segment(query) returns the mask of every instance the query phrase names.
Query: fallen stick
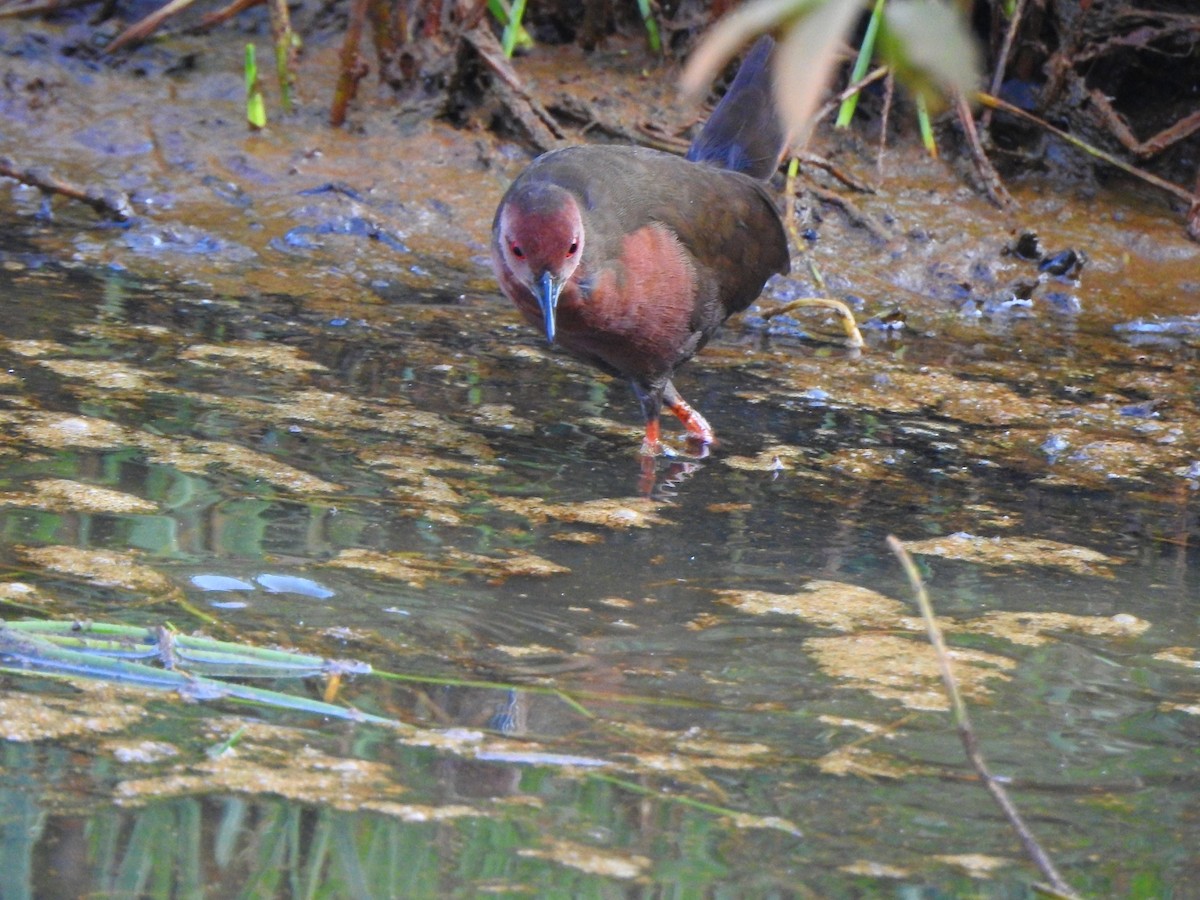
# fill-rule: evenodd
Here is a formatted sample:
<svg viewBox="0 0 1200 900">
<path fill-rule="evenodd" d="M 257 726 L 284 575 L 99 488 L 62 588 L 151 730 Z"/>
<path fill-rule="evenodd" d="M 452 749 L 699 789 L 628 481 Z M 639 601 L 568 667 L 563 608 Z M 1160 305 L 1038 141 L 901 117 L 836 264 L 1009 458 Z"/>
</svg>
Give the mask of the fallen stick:
<svg viewBox="0 0 1200 900">
<path fill-rule="evenodd" d="M 100 214 L 119 222 L 130 220 L 134 215 L 128 196 L 122 192 L 109 189 L 85 188 L 59 178 L 44 169 L 22 167 L 9 157 L 0 157 L 0 176 L 13 179 L 23 184 L 37 188 L 45 193 L 61 195 L 87 204 Z"/>
</svg>

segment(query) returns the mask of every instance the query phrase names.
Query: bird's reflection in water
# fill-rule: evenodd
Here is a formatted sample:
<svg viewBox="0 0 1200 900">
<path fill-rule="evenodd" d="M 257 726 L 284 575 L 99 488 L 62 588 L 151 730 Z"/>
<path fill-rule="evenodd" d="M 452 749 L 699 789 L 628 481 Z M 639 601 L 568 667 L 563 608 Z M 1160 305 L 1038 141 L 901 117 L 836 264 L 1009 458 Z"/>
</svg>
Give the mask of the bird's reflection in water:
<svg viewBox="0 0 1200 900">
<path fill-rule="evenodd" d="M 641 475 L 639 479 L 639 491 L 643 496 L 658 499 L 673 499 L 677 494 L 680 487 L 696 473 L 705 467 L 699 460 L 674 458 L 659 472 L 656 458 L 643 457 Z"/>
</svg>

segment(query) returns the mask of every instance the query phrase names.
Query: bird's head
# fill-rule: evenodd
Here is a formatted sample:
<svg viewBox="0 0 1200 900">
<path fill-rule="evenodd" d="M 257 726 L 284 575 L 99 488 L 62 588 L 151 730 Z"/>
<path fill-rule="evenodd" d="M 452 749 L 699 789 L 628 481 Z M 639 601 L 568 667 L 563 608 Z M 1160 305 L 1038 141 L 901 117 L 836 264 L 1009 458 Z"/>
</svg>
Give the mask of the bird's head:
<svg viewBox="0 0 1200 900">
<path fill-rule="evenodd" d="M 497 218 L 495 238 L 496 249 L 505 267 L 536 297 L 543 315 L 547 340 L 554 343 L 558 299 L 564 287 L 578 268 L 584 248 L 584 229 L 579 207 L 574 195 L 558 185 L 535 181 L 521 186 L 504 200 Z"/>
</svg>

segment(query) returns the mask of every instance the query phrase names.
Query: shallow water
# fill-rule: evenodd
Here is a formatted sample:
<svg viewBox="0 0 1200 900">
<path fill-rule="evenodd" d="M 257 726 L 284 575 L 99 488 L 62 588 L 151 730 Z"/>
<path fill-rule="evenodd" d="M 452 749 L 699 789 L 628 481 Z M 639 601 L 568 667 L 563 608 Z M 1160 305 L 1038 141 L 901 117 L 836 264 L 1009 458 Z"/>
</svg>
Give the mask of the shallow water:
<svg viewBox="0 0 1200 900">
<path fill-rule="evenodd" d="M 901 895 L 920 886 L 941 895 L 1025 896 L 1035 875 L 964 760 L 928 659 L 903 578 L 882 540 L 974 535 L 987 555 L 971 561 L 924 554 L 920 564 L 953 646 L 987 655 L 965 663 L 965 683 L 985 752 L 1067 877 L 1089 894 L 1179 895 L 1195 874 L 1195 484 L 1166 463 L 1092 478 L 1085 462 L 1035 451 L 1056 428 L 1051 384 L 1086 369 L 1100 382 L 1120 376 L 1130 346 L 1112 333 L 1024 341 L 1019 365 L 1004 361 L 1011 334 L 978 329 L 968 350 L 912 335 L 874 339 L 864 354 L 738 328 L 679 382 L 716 425 L 722 441 L 709 459 L 662 462 L 650 498 L 640 496 L 635 405 L 623 389 L 539 348 L 491 297 L 400 307 L 385 327 L 315 314 L 284 298 L 221 298 L 55 264 L 15 247 L 5 255 L 5 509 L 10 612 L 205 629 L 166 591 L 145 590 L 132 574 L 111 584 L 58 548 L 128 552 L 126 572 L 155 571 L 219 623 L 219 636 L 364 660 L 412 680 L 355 679 L 341 700 L 420 727 L 414 734 L 214 703 L 191 705 L 122 688 L 73 690 L 16 674 L 5 676 L 4 703 L 54 703 L 47 739 L 7 743 L 0 789 L 11 896 L 76 896 L 79 892 L 472 896 L 487 891 L 564 895 Z M 965 368 L 993 365 L 993 382 L 1021 386 L 1035 413 L 998 424 L 948 412 L 913 407 L 909 382 L 956 351 Z M 884 403 L 789 389 L 797 366 L 815 364 L 849 376 L 866 368 Z M 49 480 L 101 487 L 150 502 L 152 512 L 80 511 L 46 498 Z M 1151 446 L 1138 424 L 1191 425 L 1173 410 L 1070 427 Z M 125 710 L 111 734 L 75 734 L 65 725 L 99 702 Z M 1148 368 L 1195 366 L 1192 348 L 1138 350 Z M 202 750 L 249 722 L 230 762 L 211 762 Z M 1091 416 L 1127 400 L 1089 392 Z"/>
</svg>

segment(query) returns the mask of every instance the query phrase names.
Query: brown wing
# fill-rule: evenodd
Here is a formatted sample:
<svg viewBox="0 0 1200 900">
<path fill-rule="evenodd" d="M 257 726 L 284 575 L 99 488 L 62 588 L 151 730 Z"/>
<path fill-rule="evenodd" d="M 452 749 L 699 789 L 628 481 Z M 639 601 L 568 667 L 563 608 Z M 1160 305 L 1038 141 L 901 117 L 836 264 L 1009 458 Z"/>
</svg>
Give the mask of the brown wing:
<svg viewBox="0 0 1200 900">
<path fill-rule="evenodd" d="M 789 251 L 782 222 L 763 184 L 750 177 L 644 148 L 591 146 L 554 151 L 537 159 L 518 180 L 535 178 L 559 184 L 577 196 L 586 234 L 580 269 L 559 298 L 559 343 L 607 372 L 649 381 L 666 376 L 703 346 L 724 320 L 754 302 L 770 275 L 789 271 Z"/>
<path fill-rule="evenodd" d="M 542 156 L 527 172 L 535 169 L 575 193 L 581 199 L 588 236 L 585 259 L 618 260 L 620 236 L 631 234 L 648 225 L 660 223 L 672 231 L 694 259 L 703 276 L 711 280 L 722 319 L 752 303 L 771 274 L 789 272 L 790 262 L 786 235 L 775 205 L 762 183 L 751 177 L 644 148 L 605 146 L 573 147 Z"/>
</svg>

